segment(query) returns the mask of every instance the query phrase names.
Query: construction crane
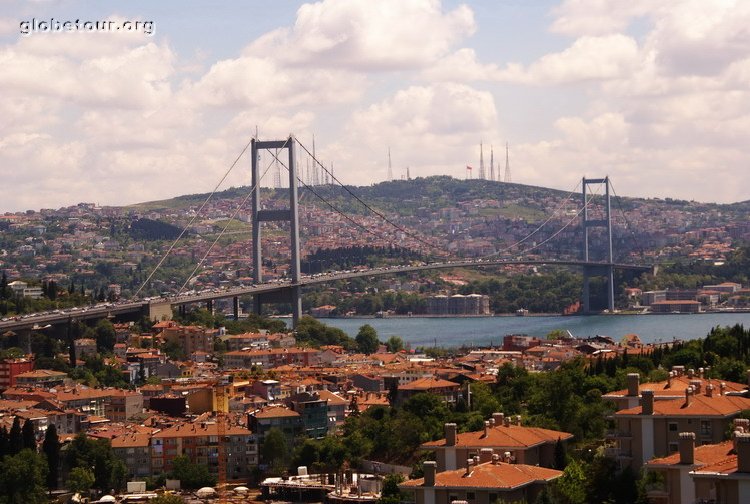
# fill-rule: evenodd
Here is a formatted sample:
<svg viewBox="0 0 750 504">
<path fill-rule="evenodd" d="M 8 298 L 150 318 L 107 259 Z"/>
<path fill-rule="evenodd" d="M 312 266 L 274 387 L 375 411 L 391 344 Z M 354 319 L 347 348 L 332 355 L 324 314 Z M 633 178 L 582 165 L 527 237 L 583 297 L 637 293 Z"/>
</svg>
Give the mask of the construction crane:
<svg viewBox="0 0 750 504">
<path fill-rule="evenodd" d="M 228 404 L 227 398 L 228 394 L 228 386 L 231 380 L 230 377 L 224 376 L 218 381 L 214 389 L 214 396 L 215 402 L 214 407 L 216 415 L 217 434 L 218 442 L 217 490 L 218 494 L 218 504 L 224 504 L 227 502 L 227 456 L 226 441 L 227 443 Z"/>
</svg>

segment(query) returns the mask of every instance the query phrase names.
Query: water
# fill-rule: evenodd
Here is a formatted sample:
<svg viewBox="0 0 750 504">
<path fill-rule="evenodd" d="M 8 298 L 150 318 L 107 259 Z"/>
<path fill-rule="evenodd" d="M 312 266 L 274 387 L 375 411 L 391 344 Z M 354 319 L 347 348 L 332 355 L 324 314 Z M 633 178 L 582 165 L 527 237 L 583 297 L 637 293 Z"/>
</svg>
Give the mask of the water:
<svg viewBox="0 0 750 504">
<path fill-rule="evenodd" d="M 443 318 L 416 317 L 406 318 L 343 318 L 321 319 L 325 324 L 342 329 L 353 338 L 360 327 L 367 323 L 375 328 L 380 339 L 384 341 L 396 334 L 413 347 L 432 346 L 454 347 L 464 345 L 501 345 L 503 336 L 509 334 L 524 334 L 541 337 L 556 329 L 568 330 L 576 337 L 607 335 L 618 341 L 623 335 L 635 333 L 646 343 L 705 337 L 712 327 L 739 324 L 750 327 L 750 313 L 713 313 L 685 315 L 672 314 L 666 315 L 624 315 L 574 316 L 570 317 L 554 316 Z"/>
</svg>

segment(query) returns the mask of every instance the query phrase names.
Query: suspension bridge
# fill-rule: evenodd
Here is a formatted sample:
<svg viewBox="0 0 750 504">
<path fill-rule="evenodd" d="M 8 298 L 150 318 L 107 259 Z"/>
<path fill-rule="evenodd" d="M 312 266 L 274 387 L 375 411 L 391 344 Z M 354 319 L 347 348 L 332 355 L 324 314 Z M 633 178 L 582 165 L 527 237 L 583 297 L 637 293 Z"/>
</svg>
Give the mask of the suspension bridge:
<svg viewBox="0 0 750 504">
<path fill-rule="evenodd" d="M 148 283 L 192 223 L 188 223 L 138 290 L 132 300 L 18 316 L 0 322 L 0 331 L 38 328 L 80 320 L 145 315 L 154 320 L 172 316 L 173 309 L 185 310 L 188 305 L 202 303 L 211 311 L 218 300 L 231 299 L 235 318 L 240 315 L 240 297 L 252 296 L 254 309 L 259 314 L 265 304 L 286 303 L 291 304 L 293 325 L 297 324 L 302 314 L 301 291 L 304 287 L 336 281 L 439 269 L 511 266 L 515 265 L 577 267 L 583 270 L 583 286 L 582 305 L 584 314 L 592 313 L 590 283 L 593 277 L 604 277 L 607 288 L 607 308 L 611 313 L 615 309 L 614 274 L 616 270 L 630 271 L 636 274 L 653 271 L 653 266 L 614 261 L 609 178 L 583 178 L 581 182 L 581 207 L 560 229 L 523 250 L 521 246 L 528 241 L 555 217 L 557 210 L 527 236 L 488 256 L 473 259 L 451 258 L 413 265 L 392 266 L 353 271 L 336 271 L 313 275 L 303 275 L 300 266 L 299 189 L 300 184 L 333 211 L 365 232 L 374 232 L 340 209 L 299 176 L 295 157 L 296 147 L 300 146 L 325 173 L 326 180 L 341 186 L 347 194 L 388 225 L 430 249 L 435 250 L 438 256 L 445 256 L 445 250 L 427 237 L 406 228 L 365 202 L 350 188 L 342 183 L 302 144 L 294 136 L 283 140 L 261 141 L 254 137 L 231 166 L 231 171 L 249 146 L 251 155 L 251 188 L 231 218 L 251 199 L 253 285 L 184 292 L 190 278 L 195 275 L 226 229 L 218 236 L 177 294 L 139 300 L 137 296 Z M 289 278 L 264 281 L 263 222 L 288 222 L 290 245 Z M 274 161 L 288 171 L 288 207 L 283 209 L 264 209 L 261 197 L 261 181 L 271 165 L 260 171 L 260 151 L 270 151 Z M 583 239 L 579 259 L 523 259 L 523 255 L 552 240 L 576 222 L 580 223 Z M 591 203 L 594 193 L 588 187 L 604 188 L 602 211 L 593 212 Z M 589 231 L 593 228 L 600 228 L 599 241 L 605 243 L 592 244 Z M 286 151 L 286 163 L 279 156 L 279 151 Z M 577 186 L 563 203 L 571 199 L 578 188 Z M 200 209 L 217 190 L 217 186 Z M 592 259 L 594 255 L 601 256 L 599 260 Z M 592 253 L 592 245 L 599 248 Z M 501 255 L 513 255 L 511 259 Z"/>
</svg>

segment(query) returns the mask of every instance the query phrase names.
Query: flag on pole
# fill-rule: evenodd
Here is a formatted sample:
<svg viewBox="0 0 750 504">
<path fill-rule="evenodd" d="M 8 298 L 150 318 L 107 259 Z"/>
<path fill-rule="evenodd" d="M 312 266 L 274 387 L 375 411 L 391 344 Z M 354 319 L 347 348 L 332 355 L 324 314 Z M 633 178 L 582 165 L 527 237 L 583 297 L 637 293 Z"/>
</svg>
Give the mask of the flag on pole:
<svg viewBox="0 0 750 504">
<path fill-rule="evenodd" d="M 468 170 L 472 170 L 473 168 L 471 166 L 467 165 L 466 168 Z"/>
</svg>

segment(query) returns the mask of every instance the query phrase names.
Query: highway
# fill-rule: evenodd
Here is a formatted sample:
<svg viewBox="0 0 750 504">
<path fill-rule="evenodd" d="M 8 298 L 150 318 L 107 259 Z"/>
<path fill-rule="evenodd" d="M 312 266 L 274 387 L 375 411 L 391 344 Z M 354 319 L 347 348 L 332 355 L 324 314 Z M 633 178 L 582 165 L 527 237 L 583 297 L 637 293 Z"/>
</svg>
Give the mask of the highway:
<svg viewBox="0 0 750 504">
<path fill-rule="evenodd" d="M 71 320 L 84 320 L 114 317 L 120 315 L 132 315 L 139 312 L 147 314 L 150 304 L 178 306 L 195 303 L 205 303 L 216 300 L 278 291 L 292 287 L 315 285 L 340 280 L 415 272 L 429 270 L 468 267 L 484 267 L 522 265 L 533 266 L 586 266 L 607 267 L 612 266 L 616 269 L 645 272 L 652 270 L 652 266 L 640 266 L 628 264 L 590 262 L 571 260 L 567 261 L 547 260 L 512 260 L 502 259 L 490 260 L 484 259 L 386 267 L 366 270 L 358 270 L 314 274 L 300 278 L 299 283 L 288 280 L 277 280 L 257 285 L 232 287 L 224 289 L 212 289 L 196 292 L 190 291 L 180 295 L 146 298 L 138 300 L 119 301 L 115 303 L 101 303 L 92 306 L 7 317 L 0 320 L 0 334 L 10 330 L 42 328 L 49 324 L 57 324 L 66 323 Z"/>
</svg>

